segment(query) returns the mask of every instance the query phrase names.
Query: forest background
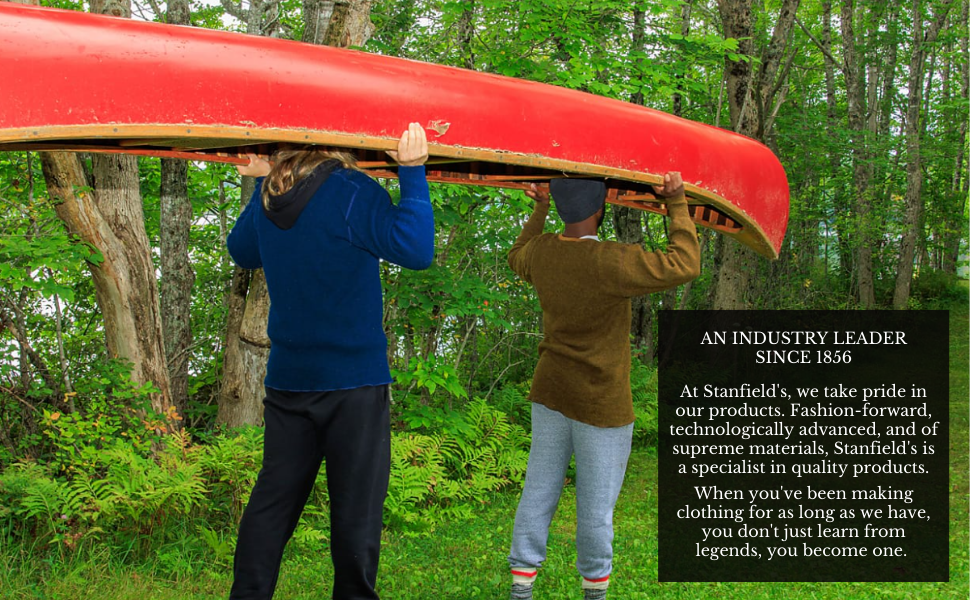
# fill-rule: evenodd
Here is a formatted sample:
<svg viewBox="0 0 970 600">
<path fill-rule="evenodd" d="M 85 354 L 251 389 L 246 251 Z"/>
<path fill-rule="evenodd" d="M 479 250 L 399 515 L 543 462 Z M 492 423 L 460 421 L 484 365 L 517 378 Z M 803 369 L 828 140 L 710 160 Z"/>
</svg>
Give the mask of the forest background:
<svg viewBox="0 0 970 600">
<path fill-rule="evenodd" d="M 680 289 L 636 300 L 631 334 L 637 444 L 618 516 L 618 550 L 618 597 L 967 597 L 967 286 L 967 251 L 968 1 L 910 0 L 904 3 L 813 0 L 664 0 L 645 2 L 542 0 L 221 0 L 217 2 L 98 0 L 86 3 L 55 0 L 47 6 L 348 47 L 544 82 L 640 104 L 751 136 L 769 145 L 787 168 L 792 214 L 779 260 L 768 262 L 718 234 L 703 230 L 703 275 Z M 224 598 L 238 519 L 258 470 L 268 300 L 261 274 L 232 267 L 223 242 L 253 185 L 227 166 L 148 158 L 20 152 L 0 154 L 0 556 L 0 598 Z M 656 583 L 656 373 L 653 352 L 659 310 L 709 309 L 943 309 L 951 311 L 951 584 L 672 585 Z M 506 255 L 531 207 L 524 195 L 502 190 L 432 185 L 438 232 L 435 265 L 414 273 L 383 264 L 388 355 L 395 377 L 393 459 L 382 587 L 392 598 L 422 597 L 421 584 L 430 580 L 446 598 L 501 598 L 506 583 L 504 552 L 529 446 L 528 389 L 542 327 L 536 295 L 507 269 Z M 327 588 L 327 497 L 319 484 L 287 553 L 280 593 L 287 598 L 313 598 Z M 663 218 L 614 207 L 606 221 L 607 237 L 662 250 L 666 242 Z M 559 517 L 544 588 L 552 598 L 575 593 L 569 555 L 569 509 Z M 457 559 L 466 578 L 447 578 Z"/>
</svg>

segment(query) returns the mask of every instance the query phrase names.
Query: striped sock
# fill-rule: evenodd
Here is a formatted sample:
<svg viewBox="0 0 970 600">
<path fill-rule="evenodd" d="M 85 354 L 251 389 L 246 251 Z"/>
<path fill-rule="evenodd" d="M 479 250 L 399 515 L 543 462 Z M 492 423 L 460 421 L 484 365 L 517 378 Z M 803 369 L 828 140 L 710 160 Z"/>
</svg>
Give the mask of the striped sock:
<svg viewBox="0 0 970 600">
<path fill-rule="evenodd" d="M 536 568 L 513 568 L 511 571 L 513 581 L 510 598 L 512 600 L 532 600 L 532 589 L 537 573 Z"/>
<path fill-rule="evenodd" d="M 584 577 L 582 581 L 582 588 L 584 591 L 584 600 L 605 600 L 609 582 L 609 576 L 595 579 L 588 579 Z"/>
</svg>

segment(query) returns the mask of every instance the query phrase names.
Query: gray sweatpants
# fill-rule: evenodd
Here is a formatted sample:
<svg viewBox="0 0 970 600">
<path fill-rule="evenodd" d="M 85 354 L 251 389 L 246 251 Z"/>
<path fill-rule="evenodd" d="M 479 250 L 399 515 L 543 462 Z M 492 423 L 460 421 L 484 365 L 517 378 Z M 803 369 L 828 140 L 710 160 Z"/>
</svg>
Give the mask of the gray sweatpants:
<svg viewBox="0 0 970 600">
<path fill-rule="evenodd" d="M 577 569 L 585 579 L 598 579 L 608 576 L 612 569 L 613 511 L 621 489 L 631 449 L 633 424 L 614 428 L 601 428 L 575 421 L 538 403 L 532 403 L 532 440 L 525 482 L 515 520 L 509 563 L 511 568 L 539 568 L 545 559 L 549 527 L 560 498 L 571 456 L 576 457 Z"/>
</svg>

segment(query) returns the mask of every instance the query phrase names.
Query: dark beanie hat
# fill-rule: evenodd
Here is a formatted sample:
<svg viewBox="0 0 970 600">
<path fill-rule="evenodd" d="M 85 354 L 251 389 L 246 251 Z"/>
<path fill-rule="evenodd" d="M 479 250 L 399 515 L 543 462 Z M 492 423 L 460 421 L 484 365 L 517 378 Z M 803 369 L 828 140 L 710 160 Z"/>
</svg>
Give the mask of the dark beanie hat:
<svg viewBox="0 0 970 600">
<path fill-rule="evenodd" d="M 606 194 L 606 185 L 601 181 L 582 179 L 558 178 L 550 180 L 550 191 L 555 202 L 557 210 L 564 223 L 569 224 L 580 222 L 595 214 L 604 205 Z"/>
</svg>

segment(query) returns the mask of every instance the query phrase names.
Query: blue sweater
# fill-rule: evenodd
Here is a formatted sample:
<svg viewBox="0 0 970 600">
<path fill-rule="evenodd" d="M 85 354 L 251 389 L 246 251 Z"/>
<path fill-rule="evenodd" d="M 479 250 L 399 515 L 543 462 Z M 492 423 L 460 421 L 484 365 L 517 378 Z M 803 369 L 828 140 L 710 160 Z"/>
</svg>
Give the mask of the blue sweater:
<svg viewBox="0 0 970 600">
<path fill-rule="evenodd" d="M 387 343 L 382 324 L 383 310 L 379 258 L 413 270 L 429 268 L 434 253 L 434 224 L 424 166 L 399 168 L 401 199 L 396 207 L 380 184 L 361 172 L 337 168 L 310 199 L 291 228 L 281 229 L 268 218 L 261 204 L 261 178 L 252 197 L 227 238 L 228 251 L 238 266 L 247 269 L 263 268 L 271 301 L 267 332 L 272 343 L 264 384 L 270 388 L 292 391 L 324 391 L 387 384 L 391 381 L 387 360 Z"/>
</svg>

